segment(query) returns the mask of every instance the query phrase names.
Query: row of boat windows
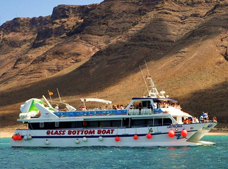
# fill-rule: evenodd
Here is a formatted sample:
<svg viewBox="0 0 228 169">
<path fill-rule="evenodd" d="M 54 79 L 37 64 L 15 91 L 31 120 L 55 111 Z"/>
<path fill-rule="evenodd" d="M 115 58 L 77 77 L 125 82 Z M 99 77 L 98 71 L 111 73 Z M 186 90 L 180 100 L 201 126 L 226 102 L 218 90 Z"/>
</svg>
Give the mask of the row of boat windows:
<svg viewBox="0 0 228 169">
<path fill-rule="evenodd" d="M 120 120 L 116 120 L 96 121 L 83 121 L 63 122 L 54 122 L 34 123 L 29 123 L 28 127 L 30 128 L 28 129 L 53 129 L 62 128 L 60 129 L 67 128 L 94 128 L 113 127 L 128 127 L 126 128 L 133 127 L 138 127 L 155 126 L 159 126 L 168 125 L 172 124 L 172 123 L 171 119 L 167 118 L 155 119 L 137 119 L 125 118 L 127 119 Z"/>
</svg>

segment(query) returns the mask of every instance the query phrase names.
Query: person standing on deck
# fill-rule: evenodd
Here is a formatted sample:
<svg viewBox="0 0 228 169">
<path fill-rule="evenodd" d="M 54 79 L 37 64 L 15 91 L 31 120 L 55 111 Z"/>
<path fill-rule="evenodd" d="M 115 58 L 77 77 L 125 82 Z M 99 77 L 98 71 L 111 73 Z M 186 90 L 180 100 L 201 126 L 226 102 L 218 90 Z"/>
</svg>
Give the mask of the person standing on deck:
<svg viewBox="0 0 228 169">
<path fill-rule="evenodd" d="M 138 106 L 139 111 L 139 115 L 141 115 L 142 104 L 140 102 Z"/>
<path fill-rule="evenodd" d="M 56 104 L 55 109 L 56 113 L 57 112 L 59 111 L 59 107 L 58 104 Z"/>
</svg>

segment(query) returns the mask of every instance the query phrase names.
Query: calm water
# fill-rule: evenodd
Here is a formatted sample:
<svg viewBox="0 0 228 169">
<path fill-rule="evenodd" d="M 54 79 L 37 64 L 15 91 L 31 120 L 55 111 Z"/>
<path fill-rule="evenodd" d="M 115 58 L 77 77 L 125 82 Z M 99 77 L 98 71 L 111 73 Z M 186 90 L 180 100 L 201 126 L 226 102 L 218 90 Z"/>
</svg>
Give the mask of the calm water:
<svg viewBox="0 0 228 169">
<path fill-rule="evenodd" d="M 95 148 L 97 147 L 89 148 L 11 148 L 9 143 L 10 139 L 0 139 L 0 168 L 15 169 L 17 168 L 22 169 L 27 169 L 35 168 L 33 169 L 60 168 L 73 168 L 94 169 L 92 168 L 101 169 L 113 168 L 115 169 L 119 168 L 123 169 L 154 168 L 160 169 L 161 168 L 192 168 L 196 169 L 200 168 L 204 169 L 213 168 L 228 168 L 228 136 L 206 136 L 201 140 L 204 140 L 216 142 L 216 145 L 210 146 L 186 147 L 175 148 L 173 147 L 140 148 Z"/>
</svg>

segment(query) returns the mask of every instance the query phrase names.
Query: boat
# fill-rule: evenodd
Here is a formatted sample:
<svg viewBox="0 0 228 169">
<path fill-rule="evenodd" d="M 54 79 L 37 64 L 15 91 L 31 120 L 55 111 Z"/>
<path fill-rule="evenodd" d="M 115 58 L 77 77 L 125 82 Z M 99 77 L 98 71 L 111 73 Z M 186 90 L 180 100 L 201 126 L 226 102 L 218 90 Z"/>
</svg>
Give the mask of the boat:
<svg viewBox="0 0 228 169">
<path fill-rule="evenodd" d="M 81 99 L 83 103 L 80 110 L 66 103 L 62 103 L 66 106 L 64 111 L 56 111 L 50 102 L 43 96 L 43 99 L 31 99 L 25 102 L 20 108 L 21 112 L 17 121 L 27 124 L 28 129 L 17 129 L 13 135 L 10 143 L 12 147 L 83 147 L 100 146 L 108 147 L 112 146 L 117 147 L 142 147 L 165 146 L 188 146 L 211 145 L 215 144 L 214 142 L 202 141 L 201 138 L 217 125 L 216 121 L 205 120 L 204 122 L 199 122 L 193 121 L 194 117 L 182 110 L 179 105 L 177 100 L 165 96 L 163 91 L 159 93 L 156 88 L 151 77 L 146 77 L 150 85 L 146 96 L 138 97 L 133 97 L 129 104 L 125 108 L 112 106 L 112 102 L 104 99 L 91 98 Z M 94 109 L 87 108 L 85 103 L 90 101 L 106 104 L 105 109 L 98 108 Z"/>
</svg>

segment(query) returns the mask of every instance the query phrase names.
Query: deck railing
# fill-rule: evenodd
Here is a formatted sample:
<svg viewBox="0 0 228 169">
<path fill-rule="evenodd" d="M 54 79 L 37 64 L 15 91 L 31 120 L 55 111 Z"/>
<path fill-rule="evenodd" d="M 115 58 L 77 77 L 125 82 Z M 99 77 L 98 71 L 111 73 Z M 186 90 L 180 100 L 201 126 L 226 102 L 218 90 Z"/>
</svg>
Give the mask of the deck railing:
<svg viewBox="0 0 228 169">
<path fill-rule="evenodd" d="M 53 113 L 59 117 L 69 117 L 84 116 L 95 116 L 110 115 L 127 115 L 127 110 L 96 110 L 92 111 L 82 111 L 66 112 L 55 112 Z"/>
<path fill-rule="evenodd" d="M 142 110 L 136 109 L 130 109 L 128 114 L 131 115 L 148 115 L 152 113 L 152 110 L 150 109 L 140 109 Z"/>
</svg>

